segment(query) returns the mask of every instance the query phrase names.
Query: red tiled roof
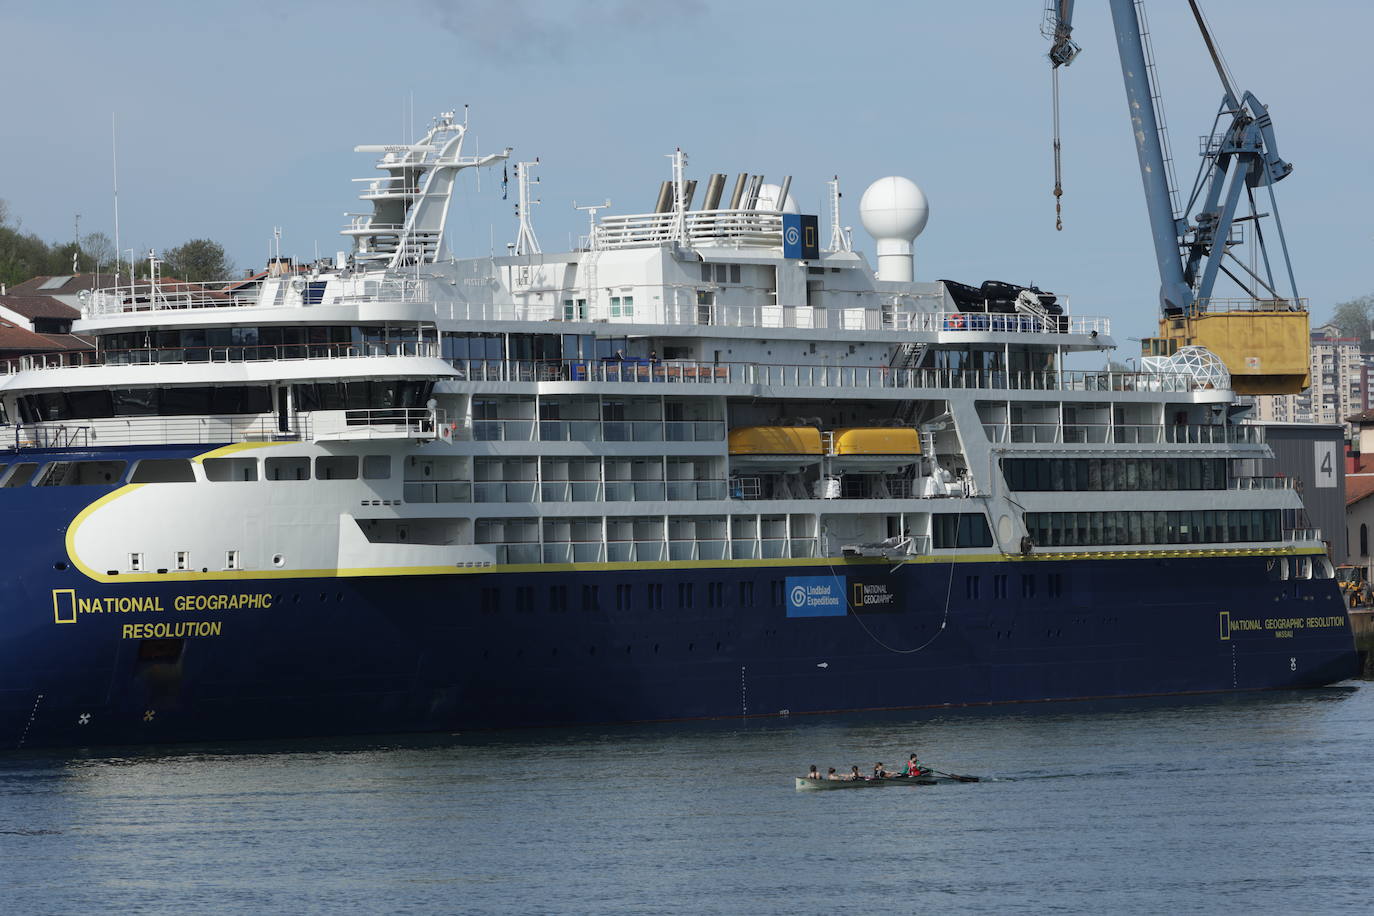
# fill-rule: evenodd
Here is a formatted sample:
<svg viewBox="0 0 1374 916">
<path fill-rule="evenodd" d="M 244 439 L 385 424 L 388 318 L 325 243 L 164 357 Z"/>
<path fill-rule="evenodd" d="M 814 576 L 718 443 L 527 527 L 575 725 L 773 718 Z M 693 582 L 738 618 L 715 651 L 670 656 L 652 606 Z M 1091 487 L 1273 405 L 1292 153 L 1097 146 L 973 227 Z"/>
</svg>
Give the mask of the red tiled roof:
<svg viewBox="0 0 1374 916">
<path fill-rule="evenodd" d="M 1374 474 L 1364 475 L 1346 475 L 1345 503 L 1348 507 L 1374 494 Z"/>
<path fill-rule="evenodd" d="M 24 328 L 19 327 L 8 321 L 0 320 L 0 351 L 10 351 L 10 355 L 34 352 L 47 352 L 65 348 L 47 339 Z"/>
<path fill-rule="evenodd" d="M 0 306 L 31 319 L 37 317 L 65 318 L 74 320 L 80 317 L 80 311 L 47 295 L 32 294 L 26 295 L 16 295 L 12 293 L 7 295 L 0 295 Z"/>
</svg>

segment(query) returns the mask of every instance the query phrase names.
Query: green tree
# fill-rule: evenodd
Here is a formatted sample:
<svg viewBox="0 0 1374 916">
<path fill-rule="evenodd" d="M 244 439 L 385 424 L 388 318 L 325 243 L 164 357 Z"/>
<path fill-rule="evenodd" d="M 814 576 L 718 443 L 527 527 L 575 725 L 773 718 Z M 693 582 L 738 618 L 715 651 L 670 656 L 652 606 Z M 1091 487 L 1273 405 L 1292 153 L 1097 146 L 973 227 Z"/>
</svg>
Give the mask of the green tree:
<svg viewBox="0 0 1374 916">
<path fill-rule="evenodd" d="M 164 264 L 163 271 L 164 275 L 189 282 L 201 282 L 230 279 L 234 271 L 234 266 L 227 256 L 223 246 L 209 239 L 193 239 L 165 252 L 163 259 Z"/>
<path fill-rule="evenodd" d="M 1343 336 L 1360 338 L 1362 351 L 1368 351 L 1374 348 L 1371 342 L 1371 325 L 1374 325 L 1374 294 L 1368 294 L 1351 300 L 1340 303 L 1336 306 L 1330 323 L 1335 325 L 1340 329 Z"/>
</svg>

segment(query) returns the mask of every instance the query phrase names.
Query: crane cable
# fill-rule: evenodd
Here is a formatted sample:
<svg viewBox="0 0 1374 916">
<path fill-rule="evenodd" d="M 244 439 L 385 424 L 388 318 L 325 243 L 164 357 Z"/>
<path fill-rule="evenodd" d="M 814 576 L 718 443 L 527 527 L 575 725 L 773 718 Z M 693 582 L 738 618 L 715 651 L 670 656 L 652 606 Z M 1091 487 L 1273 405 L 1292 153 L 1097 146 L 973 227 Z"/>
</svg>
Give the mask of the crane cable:
<svg viewBox="0 0 1374 916">
<path fill-rule="evenodd" d="M 1059 67 L 1055 66 L 1052 70 L 1053 151 L 1055 182 L 1054 191 L 1056 219 L 1056 231 L 1062 231 L 1063 227 L 1061 202 L 1063 194 L 1062 185 L 1059 82 Z"/>
</svg>

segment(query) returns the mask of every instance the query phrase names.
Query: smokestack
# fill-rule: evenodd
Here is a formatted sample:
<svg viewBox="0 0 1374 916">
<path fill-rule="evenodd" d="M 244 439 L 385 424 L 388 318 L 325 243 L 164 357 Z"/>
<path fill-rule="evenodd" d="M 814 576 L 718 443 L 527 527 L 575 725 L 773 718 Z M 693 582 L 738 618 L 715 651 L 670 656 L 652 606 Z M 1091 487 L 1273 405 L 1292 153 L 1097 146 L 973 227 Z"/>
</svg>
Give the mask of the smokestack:
<svg viewBox="0 0 1374 916">
<path fill-rule="evenodd" d="M 744 205 L 744 209 L 754 209 L 758 203 L 760 191 L 764 181 L 764 176 L 760 174 L 754 176 L 745 200 Z"/>
<path fill-rule="evenodd" d="M 687 180 L 685 184 L 683 199 L 683 206 L 684 212 L 691 209 L 691 205 L 697 185 L 697 180 Z"/>
<path fill-rule="evenodd" d="M 724 173 L 713 173 L 709 178 L 702 209 L 707 210 L 713 210 L 718 209 L 726 178 Z"/>
<path fill-rule="evenodd" d="M 671 211 L 673 202 L 673 186 L 671 181 L 663 181 L 661 185 L 660 191 L 657 202 L 655 206 L 654 213 L 665 213 Z"/>
<path fill-rule="evenodd" d="M 743 172 L 738 175 L 737 181 L 733 190 L 729 209 L 736 210 L 741 208 L 746 186 L 749 176 L 747 172 Z"/>
<path fill-rule="evenodd" d="M 790 187 L 792 178 L 790 175 L 785 177 L 780 189 L 776 203 L 776 209 L 780 212 L 784 210 L 785 205 Z"/>
</svg>

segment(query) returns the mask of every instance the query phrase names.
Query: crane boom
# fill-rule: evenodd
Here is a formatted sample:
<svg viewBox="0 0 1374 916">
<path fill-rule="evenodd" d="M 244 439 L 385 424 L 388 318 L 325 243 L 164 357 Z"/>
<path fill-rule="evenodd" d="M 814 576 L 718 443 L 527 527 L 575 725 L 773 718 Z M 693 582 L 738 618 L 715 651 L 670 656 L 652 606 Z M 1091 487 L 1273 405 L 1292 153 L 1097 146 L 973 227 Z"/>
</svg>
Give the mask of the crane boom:
<svg viewBox="0 0 1374 916">
<path fill-rule="evenodd" d="M 1307 385 L 1307 316 L 1297 288 L 1272 186 L 1293 172 L 1293 166 L 1279 157 L 1268 109 L 1249 91 L 1238 91 L 1195 0 L 1188 1 L 1222 85 L 1222 101 L 1211 132 L 1200 144 L 1201 165 L 1187 207 L 1177 207 L 1170 176 L 1171 162 L 1156 101 L 1141 0 L 1109 0 L 1160 280 L 1160 337 L 1144 340 L 1147 355 L 1169 355 L 1181 345 L 1204 345 L 1216 351 L 1231 371 L 1235 390 L 1244 393 L 1296 393 Z M 1071 40 L 1073 0 L 1047 0 L 1043 33 L 1053 42 L 1049 56 L 1055 74 L 1074 59 L 1080 48 Z M 1280 293 L 1261 227 L 1263 218 L 1273 218 L 1281 248 L 1287 290 Z M 1220 300 L 1213 295 L 1216 282 L 1222 274 L 1236 282 L 1244 295 Z M 1233 253 L 1246 239 L 1237 227 L 1247 228 L 1254 242 L 1249 266 Z M 1269 208 L 1260 213 L 1255 201 L 1256 188 L 1267 191 Z M 1056 96 L 1056 197 L 1059 184 L 1057 106 Z M 1249 213 L 1238 213 L 1244 200 Z"/>
</svg>

